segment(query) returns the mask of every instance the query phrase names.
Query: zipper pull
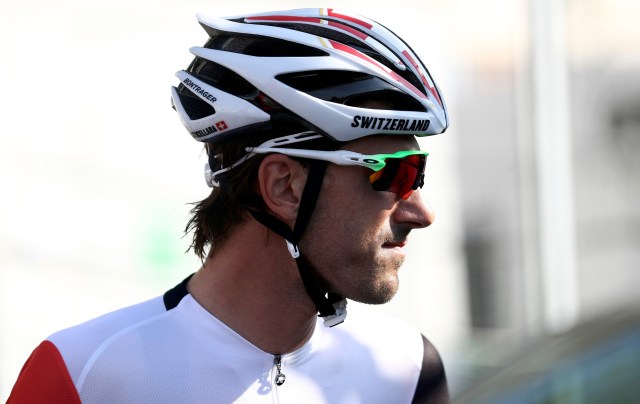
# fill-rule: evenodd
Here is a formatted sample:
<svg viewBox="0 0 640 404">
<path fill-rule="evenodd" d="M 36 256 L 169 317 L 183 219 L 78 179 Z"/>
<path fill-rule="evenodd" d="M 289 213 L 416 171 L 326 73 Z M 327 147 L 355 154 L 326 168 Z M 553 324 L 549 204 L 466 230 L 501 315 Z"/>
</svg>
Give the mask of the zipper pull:
<svg viewBox="0 0 640 404">
<path fill-rule="evenodd" d="M 281 354 L 280 356 L 279 354 L 274 356 L 274 363 L 276 367 L 277 372 L 274 380 L 277 386 L 279 386 L 283 385 L 286 379 L 286 377 L 281 371 Z"/>
</svg>

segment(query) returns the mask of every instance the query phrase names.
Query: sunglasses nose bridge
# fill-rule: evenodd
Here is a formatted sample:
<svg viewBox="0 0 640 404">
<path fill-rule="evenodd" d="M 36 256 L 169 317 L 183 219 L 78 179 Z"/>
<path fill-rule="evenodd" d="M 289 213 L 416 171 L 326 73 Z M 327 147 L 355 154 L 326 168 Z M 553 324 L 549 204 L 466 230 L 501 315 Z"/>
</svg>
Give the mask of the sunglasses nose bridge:
<svg viewBox="0 0 640 404">
<path fill-rule="evenodd" d="M 417 186 L 417 188 L 422 188 L 424 185 L 425 174 L 424 171 L 420 174 L 419 178 L 419 182 Z"/>
</svg>

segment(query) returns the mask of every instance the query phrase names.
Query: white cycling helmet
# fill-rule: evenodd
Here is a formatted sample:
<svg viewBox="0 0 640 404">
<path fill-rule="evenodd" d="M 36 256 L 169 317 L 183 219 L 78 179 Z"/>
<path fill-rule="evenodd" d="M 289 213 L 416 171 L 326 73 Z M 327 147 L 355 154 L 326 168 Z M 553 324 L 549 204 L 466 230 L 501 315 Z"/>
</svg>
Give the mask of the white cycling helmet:
<svg viewBox="0 0 640 404">
<path fill-rule="evenodd" d="M 333 9 L 311 8 L 221 18 L 198 14 L 198 20 L 210 37 L 204 47 L 194 47 L 190 50 L 196 57 L 188 69 L 176 74 L 181 82 L 178 88 L 172 88 L 172 103 L 186 128 L 197 141 L 215 142 L 270 127 L 275 116 L 285 116 L 330 139 L 342 142 L 376 134 L 390 134 L 424 136 L 442 133 L 448 126 L 448 117 L 443 97 L 425 66 L 404 41 L 383 26 L 362 16 Z M 395 110 L 357 107 L 359 100 L 392 100 Z"/>
<path fill-rule="evenodd" d="M 199 15 L 198 20 L 210 37 L 204 47 L 190 48 L 196 58 L 187 69 L 176 74 L 182 83 L 172 89 L 172 103 L 186 128 L 197 141 L 213 143 L 262 131 L 271 131 L 274 136 L 266 150 L 291 144 L 321 138 L 334 142 L 345 142 L 371 135 L 404 135 L 425 136 L 443 133 L 448 127 L 447 110 L 440 91 L 426 68 L 405 42 L 386 28 L 362 16 L 332 9 L 315 8 L 272 12 L 224 18 Z M 311 162 L 294 229 L 267 213 L 247 209 L 256 220 L 284 238 L 297 265 L 305 288 L 328 327 L 342 322 L 346 316 L 346 300 L 335 293 L 321 289 L 310 264 L 299 250 L 298 244 L 314 210 L 325 172 L 326 162 L 321 159 Z M 221 186 L 216 178 L 250 158 L 261 147 L 249 147 L 247 155 L 228 167 L 222 167 L 217 155 L 210 155 L 206 170 L 209 186 Z M 366 101 L 382 101 L 395 109 L 377 109 L 381 104 Z M 279 133 L 279 128 L 296 128 L 297 133 Z"/>
</svg>

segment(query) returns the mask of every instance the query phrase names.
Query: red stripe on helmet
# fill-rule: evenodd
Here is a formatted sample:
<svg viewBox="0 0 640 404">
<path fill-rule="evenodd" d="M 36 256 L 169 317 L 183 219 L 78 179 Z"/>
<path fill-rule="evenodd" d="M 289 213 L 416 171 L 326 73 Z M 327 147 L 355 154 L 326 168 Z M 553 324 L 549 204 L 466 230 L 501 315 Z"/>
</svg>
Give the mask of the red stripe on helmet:
<svg viewBox="0 0 640 404">
<path fill-rule="evenodd" d="M 439 105 L 442 106 L 442 102 L 440 98 L 436 89 L 432 86 L 424 75 L 418 64 L 406 49 L 402 53 L 410 62 L 414 66 L 418 72 L 422 82 L 425 86 L 433 95 L 436 99 Z"/>
<path fill-rule="evenodd" d="M 346 15 L 344 14 L 334 13 L 332 7 L 331 9 L 327 9 L 327 15 L 333 17 L 343 19 L 364 27 L 367 29 L 372 29 L 373 25 L 365 22 L 352 16 Z"/>
<path fill-rule="evenodd" d="M 362 32 L 341 23 L 314 17 L 287 16 L 283 15 L 276 15 L 274 16 L 254 16 L 246 17 L 245 20 L 257 22 L 289 22 L 296 23 L 294 22 L 305 23 L 322 24 L 323 21 L 327 21 L 328 25 L 340 30 L 345 31 L 355 36 L 364 41 L 370 36 Z"/>
<path fill-rule="evenodd" d="M 333 48 L 343 52 L 353 55 L 383 71 L 389 75 L 395 80 L 401 83 L 410 90 L 421 98 L 427 99 L 426 95 L 421 91 L 401 76 L 386 67 L 375 60 L 351 47 L 336 41 L 330 40 L 330 42 Z"/>
<path fill-rule="evenodd" d="M 368 37 L 369 36 L 362 32 L 352 28 L 343 24 L 331 21 L 327 22 L 331 26 L 343 31 L 345 31 L 355 36 L 364 41 L 368 38 Z"/>
<path fill-rule="evenodd" d="M 273 21 L 294 22 L 302 22 L 321 23 L 321 20 L 319 18 L 311 17 L 287 16 L 283 15 L 277 15 L 273 16 L 250 16 L 245 18 L 245 20 L 254 21 Z"/>
</svg>

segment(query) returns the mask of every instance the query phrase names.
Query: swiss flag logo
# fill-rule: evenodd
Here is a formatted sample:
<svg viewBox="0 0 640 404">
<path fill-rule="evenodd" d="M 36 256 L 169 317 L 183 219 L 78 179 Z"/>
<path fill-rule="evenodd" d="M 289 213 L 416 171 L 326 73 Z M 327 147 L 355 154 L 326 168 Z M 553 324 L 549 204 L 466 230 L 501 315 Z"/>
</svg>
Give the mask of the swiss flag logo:
<svg viewBox="0 0 640 404">
<path fill-rule="evenodd" d="M 222 131 L 228 128 L 227 124 L 223 121 L 218 121 L 220 122 L 215 123 L 216 128 L 220 131 Z"/>
</svg>

